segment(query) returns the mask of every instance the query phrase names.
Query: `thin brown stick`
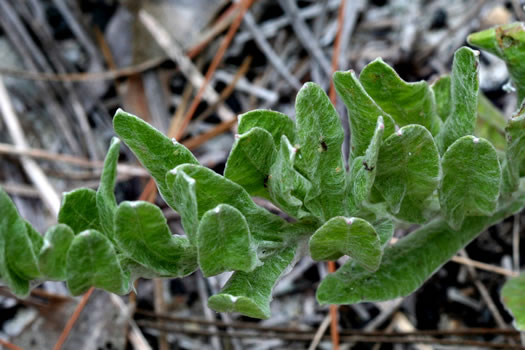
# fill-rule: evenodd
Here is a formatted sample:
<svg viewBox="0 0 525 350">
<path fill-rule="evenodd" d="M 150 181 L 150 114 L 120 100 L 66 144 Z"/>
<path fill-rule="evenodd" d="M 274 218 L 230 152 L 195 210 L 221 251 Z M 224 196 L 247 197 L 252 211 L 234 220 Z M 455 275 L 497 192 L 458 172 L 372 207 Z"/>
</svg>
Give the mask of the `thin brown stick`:
<svg viewBox="0 0 525 350">
<path fill-rule="evenodd" d="M 334 45 L 332 56 L 331 68 L 332 72 L 336 71 L 338 69 L 338 65 L 340 44 L 346 1 L 342 0 L 341 3 L 338 14 L 338 26 L 337 33 Z M 339 339 L 338 320 L 338 316 L 337 305 L 330 305 L 331 328 L 330 326 L 332 345 L 334 350 L 339 350 Z M 337 103 L 337 99 L 335 89 L 333 82 L 331 82 L 329 94 L 331 101 L 335 108 Z M 331 273 L 335 272 L 335 262 L 331 261 L 328 264 L 328 271 Z"/>
<path fill-rule="evenodd" d="M 317 349 L 317 347 L 322 339 L 327 329 L 330 324 L 332 319 L 330 314 L 328 314 L 323 320 L 315 334 L 308 348 L 308 350 L 313 350 Z"/>
<path fill-rule="evenodd" d="M 263 332 L 292 333 L 307 334 L 312 334 L 312 330 L 294 327 L 278 326 L 262 326 L 256 323 L 239 321 L 227 322 L 216 320 L 211 321 L 200 318 L 175 316 L 170 314 L 161 314 L 143 309 L 137 309 L 136 314 L 148 317 L 161 319 L 168 322 L 185 324 L 214 325 L 218 327 L 229 327 L 241 329 L 251 329 Z M 468 336 L 491 335 L 501 335 L 518 337 L 520 333 L 516 330 L 505 328 L 461 328 L 459 329 L 429 330 L 416 330 L 408 332 L 393 332 L 381 330 L 377 331 L 368 331 L 352 329 L 341 331 L 341 335 L 356 335 L 379 336 L 405 336 L 409 335 L 420 336 Z"/>
<path fill-rule="evenodd" d="M 254 0 L 244 0 L 239 4 L 240 10 L 230 27 L 227 33 L 211 63 L 205 75 L 203 84 L 200 87 L 184 118 L 181 126 L 174 135 L 167 135 L 171 137 L 175 137 L 177 140 L 182 137 L 189 123 L 196 111 L 198 106 L 202 100 L 203 95 L 215 71 L 221 62 L 223 57 L 242 21 L 244 15 L 252 4 Z"/>
<path fill-rule="evenodd" d="M 441 339 L 429 337 L 413 336 L 399 336 L 399 334 L 392 333 L 388 336 L 384 335 L 380 336 L 375 335 L 371 336 L 367 335 L 346 335 L 341 337 L 341 341 L 355 343 L 361 342 L 366 343 L 397 343 L 412 344 L 416 343 L 463 346 L 474 346 L 499 349 L 517 349 L 524 350 L 525 347 L 519 345 L 472 340 L 448 339 Z M 168 332 L 188 334 L 192 335 L 246 338 L 271 338 L 294 341 L 310 342 L 315 335 L 311 333 L 305 333 L 301 334 L 295 333 L 284 333 L 280 334 L 276 333 L 260 332 L 240 332 L 212 331 L 201 329 L 195 329 L 180 327 L 160 326 L 158 323 L 144 320 L 141 320 L 136 323 L 144 327 L 160 330 Z M 323 339 L 329 339 L 329 336 L 324 336 Z"/>
<path fill-rule="evenodd" d="M 0 345 L 5 347 L 10 350 L 23 350 L 23 349 L 7 341 L 0 338 Z"/>
<path fill-rule="evenodd" d="M 88 302 L 90 297 L 94 290 L 94 287 L 92 287 L 83 295 L 81 300 L 75 309 L 73 313 L 67 322 L 53 349 L 54 350 L 61 350 L 71 331 L 82 311 Z"/>
<path fill-rule="evenodd" d="M 454 262 L 465 265 L 475 267 L 475 268 L 495 273 L 510 277 L 515 277 L 519 275 L 519 273 L 503 268 L 488 264 L 460 256 L 454 256 L 451 260 Z"/>
<path fill-rule="evenodd" d="M 99 169 L 103 168 L 104 163 L 101 161 L 92 161 L 87 159 L 65 154 L 55 153 L 40 149 L 32 148 L 26 148 L 22 149 L 12 145 L 3 143 L 0 143 L 0 154 L 14 155 L 19 156 L 26 156 L 37 159 L 41 159 L 61 163 L 65 163 L 84 168 L 90 168 Z M 128 164 L 120 163 L 118 166 L 118 172 L 122 174 L 133 176 L 147 176 L 150 174 L 141 167 Z"/>
<path fill-rule="evenodd" d="M 100 72 L 78 73 L 57 73 L 35 72 L 5 68 L 0 68 L 0 75 L 5 75 L 15 78 L 38 81 L 71 82 L 85 82 L 105 80 L 110 80 L 128 77 L 145 71 L 153 68 L 157 66 L 161 63 L 166 60 L 166 57 L 159 57 L 157 58 L 153 58 L 138 64 L 123 68 Z"/>
<path fill-rule="evenodd" d="M 223 122 L 210 130 L 186 141 L 182 142 L 182 144 L 191 150 L 195 149 L 206 142 L 214 137 L 223 133 L 228 130 L 232 127 L 237 123 L 237 118 L 229 121 Z"/>
</svg>

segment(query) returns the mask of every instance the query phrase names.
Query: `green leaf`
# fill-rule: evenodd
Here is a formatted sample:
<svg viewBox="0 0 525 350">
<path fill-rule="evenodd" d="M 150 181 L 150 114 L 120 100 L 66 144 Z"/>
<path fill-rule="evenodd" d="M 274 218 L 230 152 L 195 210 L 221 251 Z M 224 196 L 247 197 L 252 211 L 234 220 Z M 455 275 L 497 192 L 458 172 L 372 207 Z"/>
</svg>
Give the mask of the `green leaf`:
<svg viewBox="0 0 525 350">
<path fill-rule="evenodd" d="M 198 207 L 198 215 L 200 219 L 207 211 L 212 209 L 221 204 L 227 204 L 237 209 L 243 214 L 247 221 L 252 235 L 257 241 L 265 241 L 282 242 L 287 238 L 282 231 L 288 224 L 281 218 L 256 205 L 253 201 L 248 193 L 239 185 L 219 175 L 212 170 L 199 165 L 187 164 L 179 166 L 166 174 L 167 183 L 171 188 L 175 188 L 175 180 L 178 172 L 182 171 L 195 181 L 195 190 Z"/>
<path fill-rule="evenodd" d="M 518 103 L 520 106 L 525 97 L 525 29 L 522 22 L 513 22 L 515 23 L 506 24 L 488 29 L 483 31 L 471 34 L 467 38 L 469 44 L 476 46 L 493 54 L 505 61 L 511 77 L 518 91 Z"/>
<path fill-rule="evenodd" d="M 181 216 L 181 221 L 185 232 L 191 244 L 196 246 L 197 233 L 199 224 L 198 204 L 196 194 L 196 181 L 190 177 L 183 171 L 179 171 L 173 179 L 167 181 L 169 184 L 171 180 L 172 191 L 172 195 L 179 198 L 179 207 L 178 211 Z"/>
<path fill-rule="evenodd" d="M 441 207 L 445 217 L 452 228 L 456 229 L 460 228 L 466 216 L 489 215 L 496 210 L 501 181 L 501 170 L 496 150 L 488 141 L 472 136 L 464 136 L 453 143 L 443 155 L 442 164 L 443 175 L 439 193 Z"/>
<path fill-rule="evenodd" d="M 160 193 L 166 201 L 173 209 L 178 210 L 179 204 L 179 199 L 171 196 L 170 188 L 166 183 L 166 173 L 177 166 L 184 163 L 198 164 L 198 162 L 191 152 L 173 139 L 170 139 L 148 124 L 139 118 L 123 111 L 119 109 L 116 113 L 113 122 L 115 131 L 121 139 L 125 142 L 142 164 L 150 173 L 156 182 Z"/>
<path fill-rule="evenodd" d="M 363 219 L 355 218 L 336 217 L 329 220 L 314 233 L 310 239 L 309 244 L 310 253 L 312 258 L 317 261 L 335 260 L 344 255 L 350 256 L 361 266 L 370 271 L 375 271 L 380 266 L 382 251 L 379 237 L 373 226 Z"/>
<path fill-rule="evenodd" d="M 238 312 L 244 315 L 255 318 L 266 319 L 270 317 L 270 304 L 272 297 L 272 289 L 291 263 L 294 258 L 295 252 L 295 248 L 286 248 L 286 249 L 263 260 L 263 265 L 258 267 L 253 271 L 249 273 L 243 272 L 235 272 L 219 294 L 211 296 L 208 302 L 208 306 L 218 312 Z"/>
<path fill-rule="evenodd" d="M 513 278 L 507 281 L 504 285 L 501 292 L 501 297 L 504 304 L 507 309 L 511 312 L 515 319 L 514 324 L 516 328 L 521 331 L 525 331 L 525 275 L 522 274 L 518 277 Z"/>
<path fill-rule="evenodd" d="M 498 150 L 504 150 L 506 146 L 505 129 L 507 123 L 507 119 L 497 107 L 480 91 L 478 99 L 478 110 L 477 108 L 478 117 L 476 121 L 476 125 L 474 134 L 479 137 L 483 137 L 493 144 L 494 147 Z"/>
<path fill-rule="evenodd" d="M 384 120 L 385 128 L 383 139 L 385 139 L 395 131 L 394 121 L 385 111 L 380 108 L 364 89 L 352 70 L 345 72 L 335 72 L 333 76 L 333 81 L 337 92 L 343 101 L 347 108 L 350 126 L 351 138 L 350 161 L 359 156 L 364 155 L 373 137 L 378 117 L 382 116 Z"/>
<path fill-rule="evenodd" d="M 379 237 L 381 248 L 384 249 L 394 234 L 395 226 L 394 221 L 387 217 L 385 218 L 381 218 L 372 223 L 373 226 Z"/>
<path fill-rule="evenodd" d="M 478 60 L 479 52 L 470 49 L 466 47 L 462 47 L 455 52 L 451 77 L 451 111 L 450 115 L 446 120 L 441 130 L 439 137 L 439 142 L 441 153 L 444 153 L 449 146 L 460 137 L 473 134 L 476 123 L 479 88 L 478 69 L 479 64 Z"/>
<path fill-rule="evenodd" d="M 206 212 L 203 216 L 198 231 L 198 245 L 197 245 L 199 265 L 205 277 L 216 275 L 226 271 L 240 271 L 249 272 L 253 270 L 259 262 L 257 255 L 257 246 L 252 239 L 248 225 L 244 217 L 238 209 L 226 204 L 221 204 L 215 208 Z"/>
<path fill-rule="evenodd" d="M 452 109 L 451 84 L 451 79 L 450 75 L 442 75 L 431 85 L 435 98 L 437 110 L 437 113 L 444 123 L 448 117 L 451 113 Z"/>
<path fill-rule="evenodd" d="M 384 126 L 383 119 L 380 115 L 378 119 L 374 135 L 368 147 L 364 156 L 356 157 L 353 161 L 348 176 L 347 197 L 349 212 L 353 214 L 358 212 L 362 206 L 364 202 L 368 200 L 375 180 L 376 174 L 377 163 L 379 152 L 382 142 L 382 138 L 384 131 Z"/>
<path fill-rule="evenodd" d="M 374 302 L 392 299 L 409 295 L 422 285 L 426 280 L 461 249 L 488 227 L 519 211 L 525 204 L 525 193 L 521 192 L 517 198 L 490 217 L 470 217 L 466 218 L 460 230 L 453 230 L 444 219 L 435 220 L 411 233 L 392 246 L 385 248 L 381 264 L 378 270 L 374 272 L 367 271 L 349 261 L 334 273 L 327 276 L 321 283 L 317 291 L 317 299 L 322 304 L 350 304 L 369 301 Z"/>
<path fill-rule="evenodd" d="M 242 186 L 250 195 L 268 198 L 267 181 L 269 174 L 270 168 L 274 161 L 277 153 L 272 135 L 267 131 L 258 127 L 254 127 L 245 133 L 238 135 L 228 158 L 224 172 L 224 177 Z"/>
<path fill-rule="evenodd" d="M 69 248 L 75 236 L 73 231 L 67 225 L 61 224 L 57 224 L 48 229 L 44 238 L 44 243 L 39 254 L 39 264 L 42 274 L 48 279 L 60 281 L 66 280 L 66 259 Z"/>
<path fill-rule="evenodd" d="M 525 162 L 525 103 L 517 114 L 511 118 L 508 122 L 506 129 L 507 144 L 506 159 L 504 165 L 504 169 L 507 174 L 504 189 L 506 193 L 513 192 L 518 188 L 520 180 L 520 171 L 521 167 Z"/>
<path fill-rule="evenodd" d="M 269 132 L 273 137 L 276 147 L 279 148 L 279 144 L 283 135 L 284 135 L 294 144 L 296 136 L 295 123 L 288 116 L 282 113 L 274 111 L 260 109 L 262 110 L 256 110 L 250 111 L 239 116 L 238 131 L 239 134 L 243 134 L 255 127 L 261 128 Z"/>
<path fill-rule="evenodd" d="M 110 240 L 113 240 L 113 229 L 114 216 L 117 206 L 116 198 L 114 193 L 116 181 L 118 160 L 120 147 L 120 140 L 117 138 L 113 138 L 112 140 L 104 162 L 104 167 L 102 172 L 100 184 L 96 194 L 96 206 L 98 210 L 99 219 L 102 230 Z"/>
<path fill-rule="evenodd" d="M 384 141 L 379 153 L 376 177 L 374 185 L 389 206 L 389 210 L 400 219 L 411 222 L 420 223 L 425 221 L 425 209 L 427 205 L 427 200 L 437 188 L 440 174 L 439 153 L 430 132 L 420 125 L 410 125 L 402 128 Z"/>
<path fill-rule="evenodd" d="M 324 221 L 338 215 L 344 215 L 345 187 L 345 168 L 341 148 L 344 138 L 344 134 L 338 114 L 325 92 L 317 85 L 313 83 L 306 83 L 298 93 L 295 104 L 298 133 L 299 153 L 296 158 L 295 167 L 313 184 L 305 197 L 305 206 L 315 215 Z"/>
<path fill-rule="evenodd" d="M 394 69 L 384 62 L 381 58 L 378 58 L 370 63 L 364 68 L 359 77 L 361 84 L 373 100 L 387 113 L 393 118 L 397 125 L 402 126 L 413 124 L 418 124 L 424 126 L 434 135 L 439 131 L 441 122 L 436 113 L 436 107 L 433 93 L 426 81 L 421 81 L 412 83 L 408 83 L 401 79 Z"/>
<path fill-rule="evenodd" d="M 87 291 L 90 287 L 94 287 L 102 289 L 118 294 L 124 294 L 128 292 L 129 288 L 129 277 L 125 274 L 120 265 L 114 248 L 109 239 L 103 234 L 95 230 L 86 230 L 76 235 L 72 241 L 66 259 L 66 265 L 67 285 L 72 295 L 80 295 Z"/>
<path fill-rule="evenodd" d="M 29 280 L 38 277 L 40 273 L 35 253 L 31 239 L 28 234 L 26 222 L 19 215 L 13 203 L 5 191 L 0 187 L 0 277 L 15 295 L 25 298 L 29 293 Z"/>
<path fill-rule="evenodd" d="M 97 196 L 94 190 L 87 188 L 80 188 L 64 194 L 62 204 L 58 216 L 58 222 L 69 226 L 75 234 L 90 229 L 101 230 L 99 215 L 97 208 L 96 199 Z"/>
<path fill-rule="evenodd" d="M 267 185 L 271 200 L 288 214 L 296 218 L 300 219 L 311 216 L 311 215 L 304 205 L 304 200 L 312 185 L 305 177 L 294 168 L 295 161 L 297 153 L 297 148 L 293 147 L 287 137 L 284 134 L 280 143 L 280 148 L 275 161 L 270 168 L 270 174 L 267 181 Z"/>
<path fill-rule="evenodd" d="M 26 220 L 24 220 L 26 227 L 28 236 L 31 241 L 31 244 L 33 252 L 37 255 L 38 253 L 41 249 L 44 243 L 42 235 Z"/>
<path fill-rule="evenodd" d="M 172 235 L 170 231 L 165 218 L 160 208 L 150 203 L 141 201 L 127 202 L 120 203 L 115 216 L 115 239 L 119 248 L 128 256 L 142 265 L 155 271 L 160 274 L 176 277 L 182 277 L 194 272 L 197 267 L 197 256 L 195 248 L 191 246 L 186 237 Z"/>
</svg>

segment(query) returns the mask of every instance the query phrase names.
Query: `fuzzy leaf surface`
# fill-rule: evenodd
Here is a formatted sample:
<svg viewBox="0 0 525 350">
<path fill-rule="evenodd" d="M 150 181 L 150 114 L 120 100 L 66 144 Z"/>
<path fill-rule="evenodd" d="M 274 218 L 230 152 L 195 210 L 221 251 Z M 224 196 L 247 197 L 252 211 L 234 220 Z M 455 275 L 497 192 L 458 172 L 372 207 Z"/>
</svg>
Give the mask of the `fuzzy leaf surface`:
<svg viewBox="0 0 525 350">
<path fill-rule="evenodd" d="M 364 156 L 356 157 L 353 161 L 348 175 L 347 196 L 347 200 L 350 213 L 355 213 L 360 209 L 364 202 L 368 200 L 375 180 L 377 168 L 377 162 L 380 148 L 382 144 L 382 138 L 384 131 L 384 127 L 383 118 L 380 116 L 377 121 L 376 129 Z"/>
<path fill-rule="evenodd" d="M 294 167 L 297 153 L 297 149 L 293 146 L 285 135 L 283 135 L 280 144 L 280 148 L 275 161 L 270 168 L 270 174 L 267 181 L 268 190 L 272 201 L 287 213 L 294 217 L 300 219 L 311 215 L 304 205 L 306 194 L 310 191 L 312 184 L 299 172 Z"/>
<path fill-rule="evenodd" d="M 451 84 L 451 79 L 450 75 L 441 75 L 431 86 L 435 97 L 437 112 L 442 121 L 445 122 L 448 117 L 451 113 L 452 109 Z"/>
<path fill-rule="evenodd" d="M 76 235 L 72 241 L 66 259 L 66 265 L 67 285 L 72 295 L 79 295 L 85 293 L 91 286 L 119 294 L 124 294 L 128 292 L 129 288 L 129 277 L 125 274 L 120 265 L 114 248 L 110 241 L 105 235 L 98 231 L 94 230 L 86 230 Z"/>
<path fill-rule="evenodd" d="M 97 208 L 97 195 L 94 190 L 87 188 L 79 188 L 64 194 L 62 204 L 58 216 L 58 222 L 69 226 L 73 231 L 76 234 L 89 229 L 101 230 L 99 215 Z"/>
<path fill-rule="evenodd" d="M 479 81 L 478 77 L 479 63 L 478 58 L 479 52 L 463 47 L 455 51 L 451 76 L 451 111 L 450 115 L 446 120 L 441 130 L 439 137 L 439 142 L 441 153 L 444 153 L 450 145 L 460 137 L 473 134 L 476 123 L 479 88 Z"/>
<path fill-rule="evenodd" d="M 393 118 L 397 125 L 402 126 L 413 124 L 418 124 L 426 127 L 434 135 L 438 133 L 441 122 L 436 113 L 436 107 L 433 92 L 426 81 L 421 81 L 412 83 L 408 83 L 401 79 L 394 69 L 387 64 L 380 58 L 378 58 L 366 66 L 361 73 L 359 77 L 361 84 L 374 101 L 387 113 Z"/>
<path fill-rule="evenodd" d="M 518 330 L 523 331 L 525 330 L 525 275 L 522 274 L 518 277 L 512 278 L 505 283 L 502 289 L 501 294 L 501 298 L 506 308 L 510 311 L 514 318 L 514 325 Z"/>
<path fill-rule="evenodd" d="M 345 170 L 341 148 L 344 137 L 344 132 L 337 112 L 322 88 L 314 83 L 306 83 L 298 93 L 295 104 L 297 129 L 298 129 L 297 137 L 299 145 L 299 153 L 296 158 L 295 167 L 313 184 L 306 195 L 305 206 L 315 215 L 325 220 L 338 215 L 344 215 L 344 209 L 345 191 Z"/>
<path fill-rule="evenodd" d="M 350 304 L 369 301 L 374 302 L 392 299 L 409 295 L 422 285 L 427 279 L 486 228 L 519 211 L 525 204 L 525 193 L 521 192 L 517 198 L 491 216 L 471 217 L 466 218 L 460 230 L 453 230 L 444 219 L 439 219 L 423 226 L 402 239 L 394 245 L 385 248 L 381 264 L 378 270 L 374 272 L 369 272 L 349 261 L 334 273 L 327 276 L 321 283 L 317 291 L 317 299 L 322 304 L 332 303 L 337 304 Z"/>
<path fill-rule="evenodd" d="M 39 253 L 39 266 L 42 273 L 45 277 L 52 280 L 61 281 L 66 280 L 66 259 L 69 248 L 75 236 L 74 232 L 67 225 L 61 224 L 57 224 L 48 229 L 44 237 L 44 244 Z"/>
<path fill-rule="evenodd" d="M 199 222 L 198 204 L 196 194 L 196 181 L 190 177 L 183 171 L 179 171 L 174 177 L 168 180 L 172 188 L 172 197 L 179 197 L 179 207 L 178 211 L 181 216 L 181 221 L 185 232 L 190 242 L 194 245 L 196 245 L 196 240 Z"/>
<path fill-rule="evenodd" d="M 370 271 L 376 271 L 381 261 L 382 250 L 379 237 L 372 225 L 365 220 L 357 218 L 334 217 L 328 221 L 315 232 L 310 239 L 309 244 L 310 253 L 312 258 L 317 261 L 336 260 L 342 256 L 347 255 L 354 259 L 357 264 Z"/>
<path fill-rule="evenodd" d="M 507 145 L 506 158 L 504 164 L 504 171 L 506 172 L 505 183 L 505 187 L 504 185 L 505 192 L 513 192 L 518 188 L 520 180 L 520 171 L 521 167 L 525 162 L 525 104 L 520 110 L 517 115 L 511 118 L 508 122 L 506 129 Z"/>
<path fill-rule="evenodd" d="M 277 153 L 272 135 L 264 129 L 258 127 L 254 127 L 245 133 L 238 136 L 233 146 L 227 161 L 224 173 L 224 177 L 242 186 L 250 195 L 268 198 L 267 181 L 270 172 L 270 168 L 274 161 Z"/>
<path fill-rule="evenodd" d="M 216 275 L 226 271 L 239 271 L 250 272 L 255 268 L 259 261 L 257 257 L 257 245 L 252 239 L 250 231 L 246 220 L 239 210 L 227 204 L 221 204 L 215 208 L 206 212 L 203 216 L 199 226 L 197 247 L 199 265 L 205 277 Z"/>
<path fill-rule="evenodd" d="M 166 173 L 177 166 L 184 163 L 198 164 L 198 162 L 191 152 L 185 147 L 174 140 L 170 139 L 141 119 L 119 109 L 116 113 L 113 121 L 114 129 L 117 134 L 126 144 L 130 148 L 141 163 L 150 173 L 156 182 L 160 193 L 165 200 L 173 209 L 178 210 L 179 204 L 179 199 L 170 196 L 170 189 L 166 183 Z"/>
<path fill-rule="evenodd" d="M 270 309 L 270 303 L 272 299 L 272 290 L 279 279 L 284 273 L 287 267 L 291 264 L 295 254 L 295 248 L 286 248 L 286 249 L 263 260 L 263 265 L 258 267 L 250 273 L 242 272 L 235 272 L 219 294 L 211 296 L 208 302 L 208 306 L 218 312 L 238 312 L 244 315 L 255 318 L 266 319 L 271 316 Z"/>
<path fill-rule="evenodd" d="M 389 210 L 400 219 L 411 222 L 420 223 L 425 222 L 424 211 L 428 198 L 438 186 L 440 171 L 439 155 L 437 147 L 429 131 L 420 125 L 407 125 L 385 140 L 380 150 L 377 165 L 377 171 L 374 185 L 389 206 Z"/>
<path fill-rule="evenodd" d="M 442 160 L 442 167 L 443 175 L 439 193 L 442 212 L 452 228 L 456 229 L 460 228 L 466 216 L 489 215 L 496 210 L 502 177 L 497 153 L 494 147 L 486 140 L 472 136 L 464 136 L 452 144 L 444 154 Z"/>
<path fill-rule="evenodd" d="M 0 188 L 0 277 L 14 294 L 23 298 L 29 294 L 29 280 L 39 276 L 39 271 L 37 258 L 27 231 L 26 223 L 19 215 L 14 204 L 4 190 Z"/>
<path fill-rule="evenodd" d="M 395 128 L 393 119 L 383 110 L 378 105 L 369 95 L 365 90 L 352 70 L 347 72 L 335 72 L 333 76 L 333 81 L 337 92 L 343 101 L 347 108 L 351 134 L 351 139 L 350 160 L 364 155 L 373 137 L 378 117 L 382 116 L 384 120 L 385 128 L 383 139 L 385 139 L 394 132 Z"/>
<path fill-rule="evenodd" d="M 268 110 L 256 110 L 250 111 L 239 116 L 238 133 L 243 134 L 255 127 L 261 128 L 269 132 L 273 137 L 276 147 L 279 148 L 279 144 L 283 135 L 284 135 L 293 143 L 295 142 L 296 134 L 296 130 L 294 121 L 284 114 L 279 112 Z"/>
<path fill-rule="evenodd" d="M 134 202 L 124 202 L 119 205 L 115 218 L 115 239 L 119 248 L 132 259 L 160 274 L 175 277 L 182 277 L 194 272 L 197 267 L 197 256 L 196 249 L 190 245 L 189 240 L 185 237 L 172 235 L 161 209 L 151 203 L 140 201 Z"/>
<path fill-rule="evenodd" d="M 170 171 L 166 176 L 167 182 L 171 188 L 175 188 L 174 183 L 179 171 L 182 171 L 195 181 L 195 191 L 198 207 L 197 213 L 200 219 L 209 210 L 213 209 L 220 204 L 227 204 L 239 210 L 247 220 L 253 238 L 259 241 L 283 241 L 285 238 L 280 231 L 286 226 L 286 222 L 281 218 L 256 205 L 248 193 L 239 185 L 221 176 L 210 169 L 198 165 L 188 164 L 184 164 Z"/>
<path fill-rule="evenodd" d="M 480 32 L 470 34 L 467 38 L 469 44 L 476 46 L 493 54 L 504 60 L 506 64 L 511 77 L 518 91 L 518 102 L 519 106 L 525 98 L 525 29 L 523 23 L 517 22 L 494 27 Z"/>
<path fill-rule="evenodd" d="M 117 169 L 120 146 L 120 139 L 113 137 L 105 159 L 99 187 L 96 194 L 96 206 L 98 210 L 100 225 L 104 234 L 112 241 L 114 228 L 113 229 L 114 216 L 117 206 L 116 198 L 114 194 L 117 174 Z"/>
</svg>

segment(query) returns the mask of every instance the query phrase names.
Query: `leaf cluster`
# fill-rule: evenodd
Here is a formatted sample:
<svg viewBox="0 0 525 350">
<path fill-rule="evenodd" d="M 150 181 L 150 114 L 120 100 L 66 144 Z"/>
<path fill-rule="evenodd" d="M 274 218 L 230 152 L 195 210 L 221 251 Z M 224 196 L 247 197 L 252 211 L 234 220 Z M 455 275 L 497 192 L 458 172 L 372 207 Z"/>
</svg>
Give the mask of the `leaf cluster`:
<svg viewBox="0 0 525 350">
<path fill-rule="evenodd" d="M 114 192 L 120 140 L 115 138 L 109 147 L 98 191 L 82 188 L 65 194 L 56 225 L 41 236 L 17 212 L 9 197 L 0 189 L 0 277 L 17 295 L 26 296 L 34 283 L 45 279 L 66 281 L 71 293 L 78 296 L 92 286 L 121 294 L 127 293 L 137 277 L 185 277 L 199 268 L 205 276 L 234 272 L 220 293 L 209 298 L 209 306 L 218 311 L 233 311 L 257 318 L 269 318 L 272 287 L 303 256 L 309 253 L 314 260 L 321 261 L 350 257 L 337 271 L 323 279 L 317 291 L 318 302 L 343 304 L 384 300 L 410 294 L 456 253 L 487 227 L 525 207 L 525 193 L 521 180 L 524 168 L 525 140 L 525 114 L 522 107 L 507 123 L 504 131 L 491 124 L 480 129 L 478 116 L 492 110 L 479 91 L 478 52 L 463 46 L 455 53 L 451 73 L 433 82 L 406 82 L 387 64 L 378 58 L 365 67 L 359 77 L 352 71 L 334 73 L 333 79 L 338 94 L 347 107 L 351 136 L 347 161 L 342 152 L 344 133 L 338 114 L 323 90 L 317 84 L 306 83 L 296 97 L 295 118 L 270 110 L 256 110 L 240 115 L 237 136 L 222 175 L 202 166 L 186 147 L 166 137 L 139 118 L 120 110 L 114 115 L 114 129 L 156 181 L 159 192 L 167 204 L 180 214 L 186 236 L 172 235 L 160 207 L 141 201 L 116 203 Z M 522 100 L 524 30 L 520 24 L 470 35 L 469 41 L 498 55 L 506 61 Z M 397 223 L 405 222 L 423 225 L 393 246 L 388 244 Z M 269 200 L 289 216 L 289 221 L 255 204 L 253 196 Z M 518 280 L 503 290 L 511 308 L 516 302 L 513 293 Z"/>
</svg>

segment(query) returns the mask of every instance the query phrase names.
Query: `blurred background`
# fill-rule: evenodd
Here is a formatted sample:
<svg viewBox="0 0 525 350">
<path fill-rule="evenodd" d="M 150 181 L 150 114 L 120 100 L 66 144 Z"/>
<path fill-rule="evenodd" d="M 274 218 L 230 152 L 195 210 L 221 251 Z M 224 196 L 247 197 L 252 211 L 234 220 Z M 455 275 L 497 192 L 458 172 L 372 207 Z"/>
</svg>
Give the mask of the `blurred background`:
<svg viewBox="0 0 525 350">
<path fill-rule="evenodd" d="M 236 115 L 257 108 L 275 109 L 294 117 L 294 97 L 304 82 L 315 81 L 328 92 L 333 69 L 359 71 L 369 62 L 380 56 L 407 81 L 433 80 L 450 70 L 454 50 L 465 44 L 468 33 L 525 18 L 522 1 L 452 0 L 279 0 L 237 1 L 217 0 L 0 0 L 0 186 L 10 194 L 22 215 L 42 233 L 55 222 L 62 193 L 80 187 L 97 188 L 104 154 L 114 133 L 111 124 L 117 107 L 139 116 L 169 136 L 175 137 L 189 147 L 203 164 L 221 173 L 234 139 Z M 275 288 L 271 319 L 261 321 L 235 315 L 217 314 L 206 307 L 207 297 L 220 289 L 228 275 L 205 279 L 198 272 L 182 280 L 139 280 L 136 295 L 119 297 L 95 290 L 83 308 L 77 308 L 80 298 L 71 298 L 63 283 L 45 282 L 25 300 L 19 300 L 0 286 L 0 337 L 9 349 L 259 349 L 332 349 L 328 326 L 328 308 L 317 305 L 314 292 L 321 277 L 327 273 L 326 266 L 305 258 Z M 457 258 L 446 265 L 417 292 L 407 298 L 381 303 L 369 303 L 339 307 L 340 349 L 488 349 L 500 344 L 519 349 L 519 334 L 511 330 L 511 318 L 499 301 L 499 291 L 505 279 L 519 269 L 519 215 L 489 229 L 465 249 L 471 259 Z M 480 80 L 487 107 L 481 116 L 477 131 L 501 135 L 501 121 L 512 114 L 516 97 L 508 92 L 508 75 L 504 63 L 483 52 L 480 58 Z M 122 146 L 116 193 L 118 201 L 152 198 L 146 187 L 148 176 L 126 146 Z M 158 198 L 156 203 L 162 207 L 174 233 L 183 233 L 179 217 Z M 343 104 L 337 100 L 337 108 L 348 135 L 348 122 Z M 77 322 L 70 331 L 65 326 L 77 309 Z M 391 331 L 407 332 L 401 337 L 385 338 Z M 414 228 L 409 226 L 395 233 L 399 237 Z M 466 334 L 453 331 L 467 327 L 472 331 Z M 65 341 L 56 343 L 63 333 L 69 335 Z M 276 210 L 263 201 L 258 204 Z"/>
</svg>

